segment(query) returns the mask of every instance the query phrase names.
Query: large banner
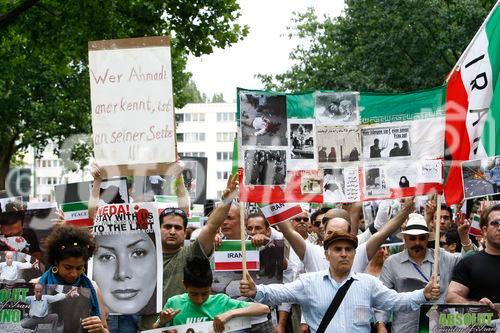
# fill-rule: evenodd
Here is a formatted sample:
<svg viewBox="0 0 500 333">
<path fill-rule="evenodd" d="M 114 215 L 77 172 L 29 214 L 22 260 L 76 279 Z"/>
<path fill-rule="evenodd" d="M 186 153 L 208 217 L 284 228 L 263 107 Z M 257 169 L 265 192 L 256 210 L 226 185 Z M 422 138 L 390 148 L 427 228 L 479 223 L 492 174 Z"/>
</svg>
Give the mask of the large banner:
<svg viewBox="0 0 500 333">
<path fill-rule="evenodd" d="M 215 333 L 213 326 L 213 321 L 206 321 L 204 322 L 195 322 L 182 325 L 173 326 L 143 331 L 143 333 Z M 228 321 L 224 326 L 224 332 L 234 332 L 236 331 L 240 333 L 245 332 L 250 332 L 251 322 L 251 318 L 247 317 L 237 317 Z"/>
<path fill-rule="evenodd" d="M 167 37 L 147 37 L 117 40 L 93 41 L 89 42 L 89 70 L 91 93 L 92 121 L 94 154 L 97 163 L 105 169 L 108 176 L 123 175 L 131 175 L 135 169 L 137 174 L 148 175 L 158 174 L 167 167 L 165 163 L 176 161 L 174 111 L 172 92 L 172 80 L 170 42 Z M 163 169 L 159 164 L 163 164 Z"/>
<path fill-rule="evenodd" d="M 240 196 L 242 201 L 263 203 L 294 202 L 343 203 L 419 195 L 442 189 L 442 169 L 444 130 L 444 88 L 439 88 L 404 94 L 375 94 L 351 92 L 315 92 L 288 94 L 246 90 L 238 90 L 238 106 L 239 128 L 238 153 L 240 176 Z"/>
<path fill-rule="evenodd" d="M 109 314 L 153 314 L 161 311 L 163 274 L 161 241 L 158 212 L 155 203 L 135 203 L 133 204 L 119 204 L 102 206 L 98 208 L 92 231 L 95 236 L 96 244 L 96 251 L 93 257 L 89 262 L 89 277 L 97 282 L 102 292 L 104 304 Z"/>
<path fill-rule="evenodd" d="M 427 304 L 421 306 L 420 313 L 419 328 L 418 333 L 496 333 L 500 332 L 500 325 L 498 313 L 499 307 L 494 310 L 487 306 L 467 304 L 468 305 L 447 304 L 431 305 Z"/>
</svg>

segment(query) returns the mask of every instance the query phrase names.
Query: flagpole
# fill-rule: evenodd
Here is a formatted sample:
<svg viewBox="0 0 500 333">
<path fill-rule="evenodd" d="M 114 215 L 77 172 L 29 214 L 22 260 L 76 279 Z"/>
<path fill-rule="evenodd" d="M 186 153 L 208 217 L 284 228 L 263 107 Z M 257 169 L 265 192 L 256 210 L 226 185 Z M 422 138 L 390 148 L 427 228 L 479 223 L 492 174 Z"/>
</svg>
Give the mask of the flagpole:
<svg viewBox="0 0 500 333">
<path fill-rule="evenodd" d="M 449 83 L 448 82 L 455 71 L 456 71 L 457 67 L 460 67 L 466 55 L 473 44 L 479 35 L 481 31 L 485 26 L 489 20 L 492 14 L 496 8 L 500 4 L 500 0 L 497 0 L 497 1 L 489 13 L 476 33 L 473 38 L 464 51 L 461 55 L 457 62 L 446 78 L 445 83 Z"/>
<path fill-rule="evenodd" d="M 248 272 L 247 267 L 247 259 L 246 244 L 245 211 L 245 204 L 244 202 L 240 202 L 240 234 L 241 242 L 242 262 L 242 266 L 243 280 L 247 281 L 246 277 Z"/>
<path fill-rule="evenodd" d="M 438 279 L 439 275 L 439 271 L 440 237 L 440 230 L 441 208 L 441 194 L 438 193 L 437 197 L 436 208 L 436 221 L 434 224 L 435 231 L 434 240 L 435 241 L 434 248 L 434 270 L 433 268 L 434 273 L 433 274 L 436 278 L 436 282 L 439 283 Z"/>
</svg>

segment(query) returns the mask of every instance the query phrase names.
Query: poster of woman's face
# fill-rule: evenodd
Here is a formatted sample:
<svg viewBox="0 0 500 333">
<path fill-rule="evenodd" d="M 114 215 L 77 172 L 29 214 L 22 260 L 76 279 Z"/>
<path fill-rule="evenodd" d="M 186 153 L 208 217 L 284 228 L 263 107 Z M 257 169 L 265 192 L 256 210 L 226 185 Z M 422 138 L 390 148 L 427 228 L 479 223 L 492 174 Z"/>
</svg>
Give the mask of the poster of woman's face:
<svg viewBox="0 0 500 333">
<path fill-rule="evenodd" d="M 287 133 L 287 119 L 286 96 L 282 95 L 273 95 L 249 92 L 242 92 L 240 95 L 240 125 L 242 137 L 242 146 L 288 146 Z"/>
<path fill-rule="evenodd" d="M 329 92 L 325 93 L 317 93 L 315 96 L 315 114 L 317 125 L 355 125 L 359 124 L 358 93 L 348 92 Z"/>
</svg>

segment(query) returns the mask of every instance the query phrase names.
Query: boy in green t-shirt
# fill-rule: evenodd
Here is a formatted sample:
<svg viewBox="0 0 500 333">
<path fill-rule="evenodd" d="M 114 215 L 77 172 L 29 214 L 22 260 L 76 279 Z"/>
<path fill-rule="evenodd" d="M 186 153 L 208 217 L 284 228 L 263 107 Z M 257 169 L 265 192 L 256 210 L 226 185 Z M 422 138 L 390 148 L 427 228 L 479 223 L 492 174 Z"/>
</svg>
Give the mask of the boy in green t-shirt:
<svg viewBox="0 0 500 333">
<path fill-rule="evenodd" d="M 268 306 L 258 303 L 251 303 L 232 299 L 225 294 L 210 295 L 213 278 L 209 260 L 206 258 L 195 256 L 187 259 L 187 263 L 184 269 L 184 278 L 183 282 L 187 292 L 183 294 L 171 297 L 164 306 L 158 321 L 154 324 L 154 328 L 166 326 L 173 326 L 214 320 L 214 332 L 224 332 L 224 324 L 232 318 L 244 316 L 257 316 L 266 314 L 270 311 Z"/>
</svg>

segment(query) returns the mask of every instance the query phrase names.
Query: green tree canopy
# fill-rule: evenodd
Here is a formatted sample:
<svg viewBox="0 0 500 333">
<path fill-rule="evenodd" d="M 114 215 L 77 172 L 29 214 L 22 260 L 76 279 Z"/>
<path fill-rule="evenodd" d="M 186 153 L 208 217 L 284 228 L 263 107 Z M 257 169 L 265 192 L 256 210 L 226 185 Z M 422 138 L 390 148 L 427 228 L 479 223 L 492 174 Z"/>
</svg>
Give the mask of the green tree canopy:
<svg viewBox="0 0 500 333">
<path fill-rule="evenodd" d="M 302 40 L 290 55 L 295 64 L 287 72 L 273 76 L 264 74 L 258 75 L 268 89 L 275 89 L 292 91 L 318 89 L 401 92 L 437 86 L 442 84 L 463 51 L 471 40 L 495 2 L 491 0 L 396 0 L 392 1 L 374 0 L 346 0 L 343 14 L 339 17 L 319 19 L 312 8 L 301 14 L 295 14 L 289 35 L 298 37 Z"/>
<path fill-rule="evenodd" d="M 224 97 L 222 93 L 214 93 L 214 94 L 211 100 L 211 103 L 224 103 L 225 101 L 224 102 Z"/>
<path fill-rule="evenodd" d="M 30 146 L 41 149 L 52 139 L 58 146 L 71 134 L 91 132 L 90 98 L 87 41 L 147 36 L 172 35 L 172 56 L 174 99 L 175 107 L 182 107 L 192 96 L 192 90 L 188 83 L 191 75 L 185 71 L 188 53 L 197 56 L 211 53 L 214 48 L 224 48 L 247 36 L 248 28 L 237 23 L 240 8 L 235 0 L 192 1 L 188 0 L 112 0 L 108 1 L 94 0 L 44 0 L 37 3 L 0 30 L 0 189 L 4 189 L 5 179 L 12 156 Z M 0 1 L 0 14 L 9 13 L 23 1 Z M 81 157 L 86 154 L 79 154 L 87 150 L 82 147 L 77 153 Z"/>
</svg>

